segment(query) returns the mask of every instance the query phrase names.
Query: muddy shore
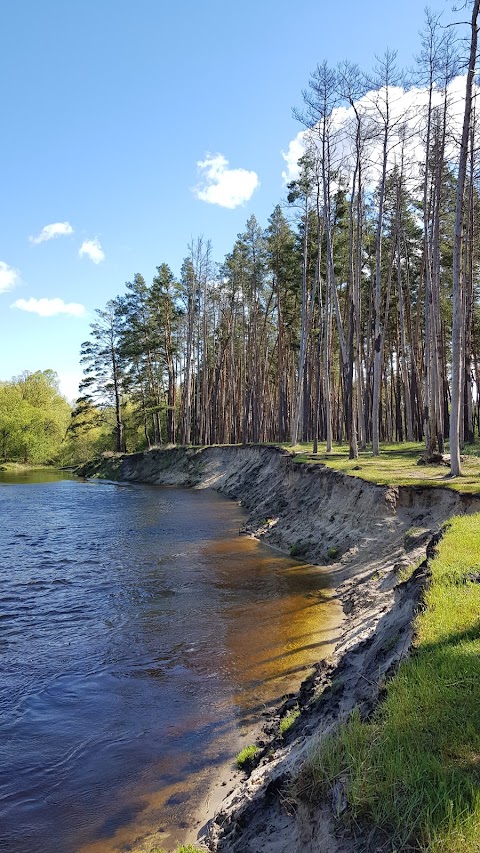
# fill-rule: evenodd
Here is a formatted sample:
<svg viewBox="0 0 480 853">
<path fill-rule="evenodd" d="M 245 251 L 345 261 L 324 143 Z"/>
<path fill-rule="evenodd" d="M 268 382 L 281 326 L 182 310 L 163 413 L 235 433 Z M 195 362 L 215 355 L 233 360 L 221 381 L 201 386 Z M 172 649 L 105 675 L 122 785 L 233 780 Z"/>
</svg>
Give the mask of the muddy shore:
<svg viewBox="0 0 480 853">
<path fill-rule="evenodd" d="M 191 842 L 198 838 L 213 851 L 240 853 L 304 853 L 349 853 L 382 849 L 362 831 L 355 837 L 342 837 L 335 816 L 336 804 L 325 802 L 314 810 L 291 800 L 288 786 L 314 742 L 358 706 L 363 715 L 371 712 L 379 700 L 386 680 L 394 673 L 400 660 L 408 654 L 412 640 L 412 622 L 428 577 L 428 557 L 438 537 L 442 524 L 451 516 L 480 510 L 480 499 L 441 488 L 395 487 L 377 486 L 317 464 L 298 463 L 289 451 L 267 446 L 227 447 L 196 449 L 175 448 L 107 458 L 84 466 L 78 474 L 117 480 L 215 489 L 240 502 L 249 514 L 244 531 L 275 547 L 318 565 L 330 564 L 338 598 L 345 614 L 341 638 L 331 659 L 319 663 L 295 699 L 302 713 L 286 738 L 277 737 L 279 715 L 288 711 L 289 702 L 275 716 L 262 721 L 258 763 L 247 778 L 230 774 L 217 779 L 196 820 Z M 400 579 L 409 568 L 416 567 L 407 582 Z"/>
</svg>

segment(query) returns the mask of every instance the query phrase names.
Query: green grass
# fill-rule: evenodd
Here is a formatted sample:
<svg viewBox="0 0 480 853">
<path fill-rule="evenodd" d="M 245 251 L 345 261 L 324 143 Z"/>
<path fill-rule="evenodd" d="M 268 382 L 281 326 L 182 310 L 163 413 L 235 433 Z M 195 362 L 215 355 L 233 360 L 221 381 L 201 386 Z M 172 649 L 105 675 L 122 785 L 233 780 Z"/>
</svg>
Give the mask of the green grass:
<svg viewBox="0 0 480 853">
<path fill-rule="evenodd" d="M 202 848 L 191 845 L 181 845 L 174 853 L 205 853 L 206 848 Z M 151 851 L 151 853 L 167 853 L 163 848 L 156 848 Z"/>
<path fill-rule="evenodd" d="M 259 752 L 259 748 L 254 745 L 249 745 L 240 751 L 237 755 L 235 759 L 235 763 L 238 769 L 246 769 L 251 763 Z"/>
<path fill-rule="evenodd" d="M 315 801 L 340 781 L 345 788 L 348 806 L 345 817 L 357 821 L 365 821 L 387 832 L 397 850 L 424 851 L 431 853 L 478 853 L 480 849 L 480 584 L 468 577 L 480 572 L 480 514 L 454 518 L 448 528 L 431 565 L 432 579 L 425 598 L 426 610 L 417 618 L 415 650 L 388 686 L 386 699 L 371 720 L 362 723 L 358 711 L 318 748 L 305 765 L 297 783 L 299 795 Z"/>
<path fill-rule="evenodd" d="M 205 853 L 205 848 L 201 848 L 191 845 L 181 845 L 183 846 L 179 847 L 176 853 Z"/>
<path fill-rule="evenodd" d="M 0 470 L 3 471 L 15 472 L 20 473 L 24 471 L 37 470 L 50 470 L 56 467 L 55 465 L 51 464 L 34 463 L 15 461 L 5 461 L 0 463 Z"/>
<path fill-rule="evenodd" d="M 297 707 L 292 709 L 280 720 L 279 729 L 279 733 L 282 737 L 288 732 L 300 715 L 300 709 Z"/>
<path fill-rule="evenodd" d="M 452 480 L 448 478 L 449 468 L 443 465 L 417 466 L 417 461 L 424 450 L 424 444 L 415 442 L 407 442 L 400 444 L 382 444 L 380 456 L 374 458 L 370 450 L 360 452 L 358 460 L 350 460 L 348 456 L 348 445 L 335 446 L 332 452 L 327 454 L 325 443 L 319 445 L 319 453 L 313 456 L 313 444 L 299 444 L 291 448 L 296 454 L 295 462 L 316 462 L 379 485 L 404 485 L 430 487 L 445 487 L 455 490 L 475 494 L 480 492 L 480 446 L 476 444 L 462 450 L 465 460 L 462 464 L 463 476 Z"/>
</svg>

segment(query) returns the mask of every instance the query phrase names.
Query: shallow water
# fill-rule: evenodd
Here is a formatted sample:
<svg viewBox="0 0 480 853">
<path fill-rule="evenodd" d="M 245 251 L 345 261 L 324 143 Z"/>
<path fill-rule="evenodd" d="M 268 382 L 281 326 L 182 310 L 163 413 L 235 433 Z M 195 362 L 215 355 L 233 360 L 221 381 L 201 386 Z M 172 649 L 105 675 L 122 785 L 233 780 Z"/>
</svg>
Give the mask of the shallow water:
<svg viewBox="0 0 480 853">
<path fill-rule="evenodd" d="M 214 492 L 72 480 L 62 475 L 47 482 L 37 473 L 20 481 L 0 472 L 0 849 L 14 853 L 113 853 L 155 829 L 167 850 L 182 838 L 205 784 L 215 776 L 215 767 L 232 758 L 245 741 L 244 732 L 253 718 L 299 684 L 311 664 L 329 652 L 340 619 L 338 606 L 329 599 L 328 574 L 285 558 L 249 538 L 237 536 L 245 517 L 239 506 Z"/>
</svg>

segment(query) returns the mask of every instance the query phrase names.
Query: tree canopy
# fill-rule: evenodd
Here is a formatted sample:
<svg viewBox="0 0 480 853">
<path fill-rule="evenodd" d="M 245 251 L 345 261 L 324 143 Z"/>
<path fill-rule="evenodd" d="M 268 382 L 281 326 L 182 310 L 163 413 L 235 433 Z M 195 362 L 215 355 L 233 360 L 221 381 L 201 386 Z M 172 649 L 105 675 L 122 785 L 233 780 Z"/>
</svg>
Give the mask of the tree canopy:
<svg viewBox="0 0 480 853">
<path fill-rule="evenodd" d="M 52 369 L 32 373 L 26 372 L 10 381 L 0 382 L 0 459 L 5 460 L 15 460 L 34 463 L 47 463 L 57 459 L 70 421 L 71 409 L 65 398 L 60 394 L 57 375 Z"/>
<path fill-rule="evenodd" d="M 452 30 L 441 28 L 439 19 L 427 12 L 415 79 L 408 82 L 388 50 L 367 73 L 346 61 L 333 68 L 323 61 L 313 71 L 297 115 L 304 125 L 304 151 L 283 205 L 278 203 L 264 228 L 252 214 L 222 263 L 213 264 L 211 244 L 203 238 L 191 242 L 178 279 L 163 261 L 150 283 L 138 272 L 123 292 L 102 311 L 82 352 L 87 371 L 85 386 L 101 409 L 116 412 L 112 449 L 133 449 L 178 441 L 195 444 L 298 440 L 325 441 L 330 451 L 334 442 L 348 442 L 352 459 L 369 444 L 377 455 L 381 441 L 424 440 L 427 452 L 444 451 L 447 438 L 455 449 L 455 473 L 460 473 L 458 449 L 480 433 L 480 393 L 478 121 L 473 107 L 478 3 L 471 3 L 471 54 L 464 99 L 463 127 L 458 115 L 458 43 Z"/>
</svg>

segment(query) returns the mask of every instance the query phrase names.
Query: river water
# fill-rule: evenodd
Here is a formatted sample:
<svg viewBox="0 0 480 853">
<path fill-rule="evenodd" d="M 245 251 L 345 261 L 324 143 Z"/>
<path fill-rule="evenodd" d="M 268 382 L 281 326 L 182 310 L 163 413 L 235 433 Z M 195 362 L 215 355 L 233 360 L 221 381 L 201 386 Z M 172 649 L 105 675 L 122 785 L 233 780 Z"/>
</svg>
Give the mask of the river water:
<svg viewBox="0 0 480 853">
<path fill-rule="evenodd" d="M 0 848 L 9 853 L 109 853 L 131 848 L 151 831 L 167 850 L 183 839 L 199 799 L 217 770 L 247 743 L 248 724 L 299 684 L 311 664 L 329 652 L 340 620 L 339 609 L 329 598 L 328 575 L 314 567 L 299 564 L 238 533 L 245 520 L 241 507 L 214 492 L 77 480 L 50 473 L 16 478 L 0 472 Z"/>
</svg>

